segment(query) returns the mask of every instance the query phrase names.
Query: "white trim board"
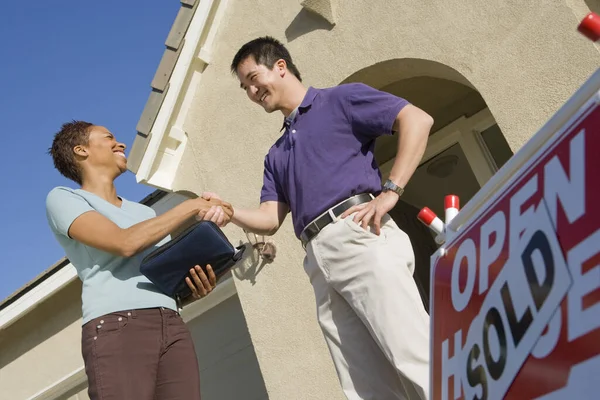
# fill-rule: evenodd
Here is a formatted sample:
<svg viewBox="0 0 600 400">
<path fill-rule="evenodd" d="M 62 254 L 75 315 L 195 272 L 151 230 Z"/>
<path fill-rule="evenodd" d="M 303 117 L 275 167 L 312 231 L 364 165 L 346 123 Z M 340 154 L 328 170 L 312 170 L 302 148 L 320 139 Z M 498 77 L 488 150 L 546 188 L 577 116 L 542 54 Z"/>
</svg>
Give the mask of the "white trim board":
<svg viewBox="0 0 600 400">
<path fill-rule="evenodd" d="M 81 367 L 66 375 L 54 383 L 41 390 L 26 400 L 54 400 L 64 395 L 79 385 L 86 383 L 87 385 L 87 378 L 84 366 Z"/>
<path fill-rule="evenodd" d="M 181 313 L 182 318 L 186 323 L 198 317 L 209 310 L 215 307 L 224 301 L 235 295 L 237 292 L 233 279 L 231 276 L 226 279 L 217 283 L 216 288 L 206 297 L 196 301 L 184 307 Z"/>
<path fill-rule="evenodd" d="M 77 274 L 74 266 L 69 263 L 35 287 L 7 307 L 0 311 L 0 331 L 6 328 L 28 313 L 39 304 L 66 286 L 77 278 Z"/>
</svg>

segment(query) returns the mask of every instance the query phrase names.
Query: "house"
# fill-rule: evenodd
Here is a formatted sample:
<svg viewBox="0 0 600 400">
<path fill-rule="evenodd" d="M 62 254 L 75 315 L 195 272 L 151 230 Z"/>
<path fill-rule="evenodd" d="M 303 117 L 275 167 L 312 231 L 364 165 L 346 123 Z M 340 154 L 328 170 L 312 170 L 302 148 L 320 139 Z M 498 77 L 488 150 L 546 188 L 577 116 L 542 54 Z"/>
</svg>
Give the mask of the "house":
<svg viewBox="0 0 600 400">
<path fill-rule="evenodd" d="M 405 98 L 431 114 L 435 120 L 424 159 L 391 216 L 410 234 L 418 261 L 417 277 L 427 301 L 429 266 L 428 258 L 435 248 L 430 233 L 415 220 L 417 210 L 426 205 L 442 216 L 444 195 L 457 194 L 465 204 L 597 68 L 600 61 L 598 47 L 576 33 L 577 24 L 589 10 L 599 11 L 600 3 L 592 0 L 483 2 L 460 0 L 454 2 L 305 0 L 299 1 L 184 0 L 166 41 L 164 54 L 152 83 L 149 97 L 138 124 L 137 135 L 129 156 L 129 167 L 139 182 L 171 194 L 183 190 L 195 192 L 214 191 L 238 207 L 258 206 L 264 155 L 280 134 L 281 114 L 268 114 L 248 100 L 228 68 L 235 53 L 244 42 L 265 34 L 284 41 L 308 86 L 324 87 L 358 81 Z M 268 264 L 253 252 L 254 261 L 241 263 L 215 293 L 184 310 L 197 339 L 204 399 L 343 399 L 329 354 L 317 324 L 312 290 L 302 267 L 303 249 L 294 235 L 289 217 L 279 233 L 269 238 L 248 236 L 232 224 L 224 231 L 235 244 L 272 241 L 278 250 L 274 262 Z M 59 286 L 57 272 L 49 271 L 0 310 L 0 387 L 12 394 L 10 398 L 67 398 L 86 388 L 78 352 L 78 283 L 74 280 Z M 394 159 L 395 137 L 378 138 L 375 154 L 385 180 Z M 7 311 L 20 301 L 22 316 L 4 328 Z M 49 313 L 49 303 L 64 305 L 56 316 Z M 68 264 L 55 270 L 69 272 Z"/>
<path fill-rule="evenodd" d="M 599 48 L 577 32 L 576 26 L 590 10 L 598 11 L 599 2 L 578 0 L 489 2 L 357 1 L 325 0 L 244 2 L 232 0 L 206 0 L 184 4 L 166 43 L 165 54 L 152 83 L 152 90 L 141 120 L 128 164 L 139 182 L 165 190 L 215 191 L 239 208 L 258 206 L 264 156 L 281 133 L 282 114 L 268 114 L 249 101 L 228 69 L 237 50 L 247 41 L 267 34 L 281 40 L 289 49 L 306 85 L 319 88 L 358 81 L 403 97 L 430 113 L 435 120 L 424 159 L 402 196 L 403 202 L 391 214 L 410 235 L 418 257 L 417 274 L 426 293 L 428 285 L 428 256 L 435 247 L 428 232 L 422 230 L 414 215 L 424 205 L 443 215 L 443 197 L 448 194 L 457 194 L 464 205 L 520 147 L 524 145 L 600 64 Z M 343 398 L 316 320 L 312 290 L 302 267 L 303 249 L 293 234 L 290 218 L 272 239 L 278 249 L 275 261 L 256 271 L 235 270 L 235 284 L 269 397 L 275 399 L 334 399 Z M 385 179 L 395 155 L 396 136 L 377 139 L 375 154 Z M 244 233 L 233 225 L 225 229 L 231 239 L 244 240 Z"/>
</svg>

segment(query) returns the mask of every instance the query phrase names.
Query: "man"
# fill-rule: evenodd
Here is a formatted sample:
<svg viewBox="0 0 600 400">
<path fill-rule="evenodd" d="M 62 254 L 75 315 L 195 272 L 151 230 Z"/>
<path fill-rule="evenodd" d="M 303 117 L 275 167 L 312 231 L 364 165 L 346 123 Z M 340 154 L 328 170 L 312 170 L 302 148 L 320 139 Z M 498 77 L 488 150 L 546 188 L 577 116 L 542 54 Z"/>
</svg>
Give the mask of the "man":
<svg viewBox="0 0 600 400">
<path fill-rule="evenodd" d="M 295 233 L 307 250 L 304 266 L 315 292 L 319 322 L 334 361 L 342 387 L 348 399 L 399 399 L 428 397 L 429 320 L 413 278 L 414 257 L 409 238 L 397 226 L 388 213 L 395 205 L 422 158 L 433 121 L 431 117 L 405 100 L 360 84 L 347 84 L 325 89 L 306 88 L 290 54 L 281 43 L 271 37 L 262 37 L 246 43 L 235 55 L 231 67 L 250 99 L 269 113 L 280 111 L 284 116 L 285 131 L 268 152 L 264 164 L 264 178 L 260 208 L 253 210 L 236 209 L 231 221 L 246 230 L 261 234 L 273 235 L 291 210 Z M 380 135 L 389 135 L 398 132 L 398 151 L 389 179 L 382 189 L 381 176 L 373 156 L 374 141 Z"/>
<path fill-rule="evenodd" d="M 159 216 L 151 208 L 118 196 L 113 181 L 128 169 L 124 144 L 120 143 L 108 129 L 83 121 L 65 123 L 55 136 L 50 151 L 55 166 L 62 175 L 78 184 L 80 188 L 57 187 L 51 190 L 46 199 L 47 218 L 52 231 L 82 280 L 82 354 L 88 381 L 88 394 L 91 400 L 114 399 L 165 400 L 170 399 L 200 399 L 199 370 L 193 343 L 189 330 L 179 315 L 176 301 L 158 290 L 139 270 L 144 255 L 169 240 L 169 234 L 198 217 L 222 224 L 230 219 L 232 211 L 229 204 L 199 198 L 188 200 Z M 217 281 L 214 272 L 207 266 L 208 278 L 200 266 L 190 266 L 190 276 L 185 279 L 195 298 L 205 297 L 214 287 Z"/>
</svg>

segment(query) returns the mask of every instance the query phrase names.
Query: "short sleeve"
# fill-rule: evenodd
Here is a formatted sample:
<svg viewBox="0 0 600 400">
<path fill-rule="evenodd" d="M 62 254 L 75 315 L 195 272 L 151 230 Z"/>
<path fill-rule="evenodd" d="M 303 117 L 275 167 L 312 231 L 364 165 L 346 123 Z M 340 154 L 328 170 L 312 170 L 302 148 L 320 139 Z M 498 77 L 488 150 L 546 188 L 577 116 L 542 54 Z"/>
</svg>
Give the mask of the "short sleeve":
<svg viewBox="0 0 600 400">
<path fill-rule="evenodd" d="M 393 135 L 393 125 L 398 114 L 409 102 L 406 100 L 386 92 L 381 91 L 361 83 L 354 83 L 352 84 L 346 84 L 346 101 L 345 103 L 346 113 L 351 122 L 353 131 L 356 135 L 363 137 L 372 139 L 382 135 Z"/>
<path fill-rule="evenodd" d="M 67 188 L 58 187 L 51 190 L 46 199 L 46 211 L 48 222 L 53 232 L 68 237 L 68 230 L 75 219 L 86 212 L 94 210 L 85 199 Z"/>
<path fill-rule="evenodd" d="M 274 172 L 269 159 L 269 155 L 266 155 L 264 163 L 263 184 L 261 192 L 260 201 L 262 203 L 268 201 L 275 201 L 288 204 L 286 198 L 279 182 L 277 182 Z"/>
</svg>

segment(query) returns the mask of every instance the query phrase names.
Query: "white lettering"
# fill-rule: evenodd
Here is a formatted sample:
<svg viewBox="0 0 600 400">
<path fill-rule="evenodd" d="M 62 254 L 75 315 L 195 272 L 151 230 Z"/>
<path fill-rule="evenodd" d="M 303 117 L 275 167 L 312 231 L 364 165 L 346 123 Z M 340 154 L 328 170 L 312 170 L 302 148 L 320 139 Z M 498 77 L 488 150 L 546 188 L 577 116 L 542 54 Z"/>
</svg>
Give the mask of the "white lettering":
<svg viewBox="0 0 600 400">
<path fill-rule="evenodd" d="M 452 303 L 456 311 L 462 311 L 468 304 L 474 289 L 477 259 L 476 261 L 476 250 L 475 245 L 472 239 L 466 239 L 460 246 L 454 259 L 451 275 L 451 295 Z M 465 259 L 467 268 L 466 267 L 467 276 L 464 291 L 461 291 L 459 282 L 460 274 L 460 269 L 463 259 Z"/>
<path fill-rule="evenodd" d="M 570 142 L 569 163 L 569 177 L 566 173 L 558 157 L 554 156 L 544 167 L 544 198 L 547 204 L 551 218 L 556 227 L 558 202 L 560 200 L 563 209 L 569 222 L 572 223 L 585 214 L 585 130 L 581 130 Z"/>
<path fill-rule="evenodd" d="M 510 213 L 509 220 L 510 224 L 509 241 L 509 254 L 512 258 L 512 255 L 518 253 L 521 234 L 529 227 L 532 222 L 532 218 L 535 217 L 534 207 L 532 206 L 523 211 L 521 209 L 524 203 L 532 197 L 536 192 L 538 188 L 538 175 L 535 175 L 514 194 L 510 200 Z"/>
<path fill-rule="evenodd" d="M 505 265 L 491 285 L 479 312 L 470 325 L 463 353 L 463 367 L 466 371 L 461 377 L 465 398 L 486 398 L 491 395 L 495 398 L 503 398 L 515 377 L 535 346 L 545 327 L 549 324 L 567 293 L 571 282 L 566 264 L 549 216 L 541 203 L 536 210 L 530 213 L 531 221 Z"/>
<path fill-rule="evenodd" d="M 488 274 L 490 265 L 497 260 L 503 247 L 506 236 L 506 219 L 505 215 L 502 211 L 498 211 L 481 226 L 480 245 L 479 294 L 483 293 L 488 289 L 489 281 Z M 492 234 L 495 234 L 494 243 L 490 243 L 492 238 Z"/>
<path fill-rule="evenodd" d="M 453 356 L 449 358 L 449 343 L 450 339 L 446 339 L 442 344 L 442 383 L 443 381 L 442 390 L 442 400 L 448 400 L 448 380 L 453 377 L 454 394 L 453 399 L 458 399 L 461 395 L 461 382 L 460 377 L 462 368 L 461 367 L 461 362 L 462 330 L 458 330 L 454 335 L 454 349 Z"/>
<path fill-rule="evenodd" d="M 597 303 L 584 309 L 583 304 L 583 297 L 592 292 L 600 289 L 600 265 L 596 265 L 583 274 L 583 264 L 590 260 L 591 258 L 600 254 L 600 229 L 599 229 L 570 250 L 567 256 L 568 263 L 573 281 L 573 285 L 568 294 L 567 306 L 569 315 L 568 334 L 569 341 L 572 341 L 600 327 L 600 302 Z"/>
</svg>

